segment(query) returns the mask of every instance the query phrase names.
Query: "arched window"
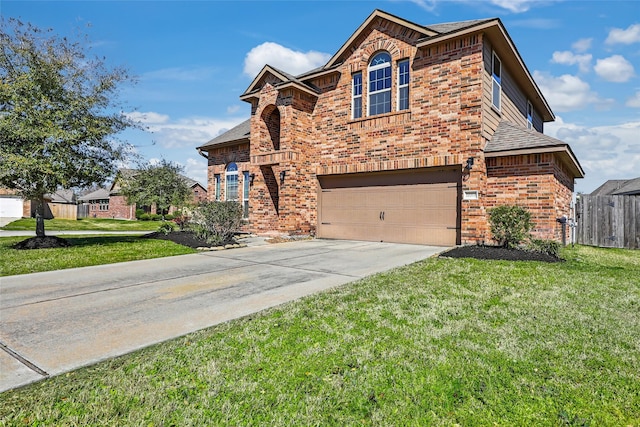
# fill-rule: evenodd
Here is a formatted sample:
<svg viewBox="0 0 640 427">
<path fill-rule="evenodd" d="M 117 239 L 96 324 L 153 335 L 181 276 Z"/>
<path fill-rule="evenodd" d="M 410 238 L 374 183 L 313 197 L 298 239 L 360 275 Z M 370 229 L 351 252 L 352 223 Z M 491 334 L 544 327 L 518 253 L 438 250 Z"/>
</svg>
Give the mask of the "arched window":
<svg viewBox="0 0 640 427">
<path fill-rule="evenodd" d="M 226 186 L 225 193 L 225 200 L 229 201 L 234 200 L 238 200 L 238 169 L 236 163 L 230 162 L 227 166 L 225 173 L 225 182 Z"/>
<path fill-rule="evenodd" d="M 391 112 L 391 56 L 386 52 L 380 52 L 373 57 L 369 64 L 368 70 L 369 80 L 369 116 Z"/>
</svg>

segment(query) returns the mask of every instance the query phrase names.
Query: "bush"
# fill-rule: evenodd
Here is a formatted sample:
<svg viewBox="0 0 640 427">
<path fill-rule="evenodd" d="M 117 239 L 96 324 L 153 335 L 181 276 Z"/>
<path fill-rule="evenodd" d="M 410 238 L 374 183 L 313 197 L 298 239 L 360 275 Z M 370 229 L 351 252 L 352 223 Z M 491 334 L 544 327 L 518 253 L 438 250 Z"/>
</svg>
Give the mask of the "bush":
<svg viewBox="0 0 640 427">
<path fill-rule="evenodd" d="M 145 213 L 144 209 L 136 209 L 135 214 L 135 215 L 137 219 L 141 219 L 141 216 L 145 214 Z"/>
<path fill-rule="evenodd" d="M 167 235 L 171 232 L 174 231 L 174 225 L 172 222 L 168 222 L 164 221 L 166 222 L 162 222 L 157 231 Z"/>
<path fill-rule="evenodd" d="M 215 245 L 221 244 L 230 241 L 241 225 L 243 212 L 241 203 L 233 201 L 226 201 L 224 202 L 203 202 L 195 209 L 189 223 L 189 228 L 197 237 L 206 241 L 210 244 Z"/>
<path fill-rule="evenodd" d="M 164 220 L 167 221 L 172 221 L 174 219 L 174 215 L 172 214 L 168 214 L 164 215 Z"/>
<path fill-rule="evenodd" d="M 145 213 L 144 213 L 139 216 L 139 220 L 144 221 L 149 221 L 151 219 L 149 214 Z"/>
<path fill-rule="evenodd" d="M 150 220 L 154 221 L 158 221 L 162 220 L 162 215 L 160 214 L 150 214 L 149 216 Z"/>
<path fill-rule="evenodd" d="M 529 251 L 541 253 L 549 255 L 554 257 L 559 258 L 560 254 L 560 243 L 552 240 L 538 239 L 530 238 L 525 248 Z"/>
<path fill-rule="evenodd" d="M 188 224 L 190 220 L 190 217 L 188 216 L 176 213 L 176 215 L 174 215 L 173 222 L 178 226 L 181 231 L 183 231 Z"/>
<path fill-rule="evenodd" d="M 516 247 L 529 236 L 529 233 L 533 225 L 531 221 L 531 214 L 524 208 L 513 205 L 503 205 L 492 209 L 489 213 L 489 217 L 490 229 L 494 239 L 502 246 L 508 248 L 512 248 Z"/>
</svg>

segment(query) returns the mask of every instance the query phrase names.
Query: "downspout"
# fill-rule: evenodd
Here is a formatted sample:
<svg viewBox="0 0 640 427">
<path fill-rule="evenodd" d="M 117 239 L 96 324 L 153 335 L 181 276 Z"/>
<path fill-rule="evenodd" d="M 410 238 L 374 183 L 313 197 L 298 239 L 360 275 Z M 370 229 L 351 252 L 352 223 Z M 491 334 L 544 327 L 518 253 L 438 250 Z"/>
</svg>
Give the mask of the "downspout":
<svg viewBox="0 0 640 427">
<path fill-rule="evenodd" d="M 200 148 L 197 149 L 197 150 L 199 154 L 203 157 L 208 160 L 208 152 L 202 152 L 204 151 Z"/>
</svg>

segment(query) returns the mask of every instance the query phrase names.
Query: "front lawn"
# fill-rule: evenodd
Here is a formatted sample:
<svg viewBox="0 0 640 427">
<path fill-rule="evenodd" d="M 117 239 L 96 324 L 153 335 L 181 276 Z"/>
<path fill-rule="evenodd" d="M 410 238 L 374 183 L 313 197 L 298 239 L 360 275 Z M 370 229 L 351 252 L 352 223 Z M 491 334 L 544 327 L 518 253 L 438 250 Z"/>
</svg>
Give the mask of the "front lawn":
<svg viewBox="0 0 640 427">
<path fill-rule="evenodd" d="M 153 231 L 157 230 L 161 223 L 160 221 L 133 221 L 112 219 L 90 218 L 82 218 L 77 220 L 57 219 L 45 220 L 45 231 L 82 231 Z M 35 218 L 23 218 L 12 222 L 2 228 L 3 230 L 24 231 L 35 231 L 36 227 L 36 222 Z"/>
<path fill-rule="evenodd" d="M 578 247 L 564 249 L 565 263 L 490 261 L 432 258 L 238 320 L 232 321 L 153 347 L 0 395 L 0 425 L 65 425 L 160 426 L 164 425 L 261 426 L 422 426 L 426 425 L 501 426 L 639 426 L 640 420 L 640 252 Z"/>
<path fill-rule="evenodd" d="M 38 272 L 112 263 L 195 253 L 195 250 L 166 240 L 150 239 L 141 238 L 137 235 L 112 235 L 102 236 L 82 235 L 74 236 L 69 235 L 63 237 L 72 244 L 69 248 L 19 250 L 13 249 L 12 245 L 25 239 L 25 237 L 8 237 L 0 238 L 0 276 L 34 273 Z"/>
</svg>

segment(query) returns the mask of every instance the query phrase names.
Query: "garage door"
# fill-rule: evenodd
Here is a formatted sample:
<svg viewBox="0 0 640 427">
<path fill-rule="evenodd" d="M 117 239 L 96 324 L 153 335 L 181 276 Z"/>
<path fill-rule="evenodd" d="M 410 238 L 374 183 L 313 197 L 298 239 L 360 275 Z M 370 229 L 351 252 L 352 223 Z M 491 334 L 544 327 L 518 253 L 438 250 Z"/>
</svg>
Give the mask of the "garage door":
<svg viewBox="0 0 640 427">
<path fill-rule="evenodd" d="M 8 197 L 0 197 L 0 217 L 5 218 L 18 218 L 22 217 L 23 211 L 23 200 L 18 198 Z"/>
<path fill-rule="evenodd" d="M 460 191 L 461 175 L 458 169 L 416 169 L 418 170 L 339 175 L 318 176 L 320 187 L 318 217 L 318 237 L 327 238 L 423 244 L 448 246 L 458 244 L 460 240 Z"/>
</svg>

